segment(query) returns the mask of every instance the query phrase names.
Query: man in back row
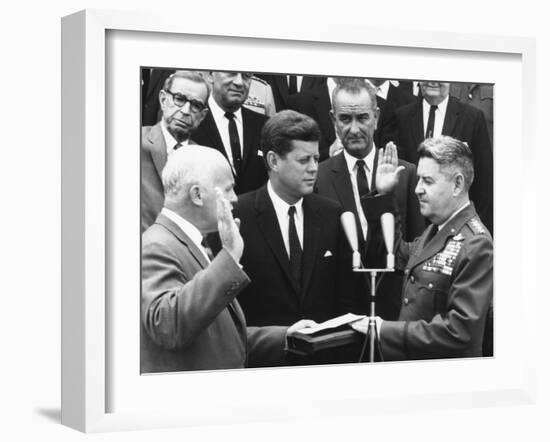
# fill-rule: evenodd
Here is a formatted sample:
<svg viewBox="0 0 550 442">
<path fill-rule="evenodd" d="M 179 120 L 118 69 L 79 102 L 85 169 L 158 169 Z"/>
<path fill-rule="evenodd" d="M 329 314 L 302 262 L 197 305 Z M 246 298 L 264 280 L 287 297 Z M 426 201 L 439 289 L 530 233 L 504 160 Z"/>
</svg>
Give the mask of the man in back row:
<svg viewBox="0 0 550 442">
<path fill-rule="evenodd" d="M 362 79 L 346 79 L 339 83 L 333 91 L 331 117 L 337 134 L 343 145 L 344 151 L 320 164 L 316 187 L 319 194 L 337 201 L 345 211 L 350 211 L 355 215 L 359 247 L 365 267 L 375 268 L 385 266 L 385 261 L 378 260 L 379 250 L 385 246 L 378 241 L 378 235 L 372 229 L 368 232 L 366 216 L 361 206 L 360 198 L 369 194 L 373 195 L 377 194 L 376 173 L 378 158 L 378 151 L 374 138 L 380 113 L 374 88 Z M 414 190 L 416 185 L 416 168 L 412 164 L 399 160 L 404 169 L 393 192 L 396 199 L 400 217 L 403 237 L 407 240 L 415 239 L 424 229 L 424 219 L 421 215 Z M 400 290 L 402 283 L 402 273 L 386 274 L 378 291 L 377 311 L 384 319 L 397 319 L 400 306 Z M 356 285 L 360 288 L 356 311 L 363 314 L 368 314 L 369 303 L 363 275 L 355 274 Z"/>
<path fill-rule="evenodd" d="M 141 138 L 141 234 L 155 221 L 163 205 L 164 199 L 164 191 L 161 178 L 163 169 L 169 156 L 181 147 L 196 143 L 190 138 L 208 112 L 207 103 L 209 92 L 208 85 L 198 72 L 188 71 L 177 71 L 167 78 L 158 96 L 162 113 L 161 121 L 152 126 L 142 127 Z"/>
</svg>

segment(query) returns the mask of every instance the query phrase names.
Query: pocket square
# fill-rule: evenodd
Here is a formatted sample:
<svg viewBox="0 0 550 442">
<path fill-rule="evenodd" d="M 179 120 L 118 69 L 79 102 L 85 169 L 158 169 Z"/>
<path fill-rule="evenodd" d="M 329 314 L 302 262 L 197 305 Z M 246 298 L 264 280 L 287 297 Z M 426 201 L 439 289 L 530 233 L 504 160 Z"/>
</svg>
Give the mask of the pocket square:
<svg viewBox="0 0 550 442">
<path fill-rule="evenodd" d="M 329 250 L 327 250 L 324 255 L 324 257 L 331 257 L 332 255 L 331 251 Z"/>
<path fill-rule="evenodd" d="M 257 155 L 263 157 L 264 155 L 262 150 L 258 150 L 257 153 Z"/>
</svg>

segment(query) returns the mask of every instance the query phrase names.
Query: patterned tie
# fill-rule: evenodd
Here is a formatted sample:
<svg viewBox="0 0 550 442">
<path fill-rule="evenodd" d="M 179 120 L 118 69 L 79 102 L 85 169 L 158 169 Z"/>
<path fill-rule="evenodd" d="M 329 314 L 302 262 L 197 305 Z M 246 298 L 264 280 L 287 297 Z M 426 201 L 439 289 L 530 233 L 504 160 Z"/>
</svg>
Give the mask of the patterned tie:
<svg viewBox="0 0 550 442">
<path fill-rule="evenodd" d="M 240 175 L 241 163 L 242 162 L 241 153 L 240 141 L 235 120 L 235 114 L 227 111 L 224 116 L 228 119 L 228 128 L 230 141 L 230 145 L 232 153 L 233 165 L 236 175 L 239 176 Z"/>
<path fill-rule="evenodd" d="M 357 167 L 356 175 L 357 185 L 359 196 L 359 198 L 369 193 L 369 187 L 364 166 L 365 166 L 365 161 L 361 159 L 356 161 L 356 169 Z"/>
<path fill-rule="evenodd" d="M 302 265 L 302 251 L 299 240 L 296 228 L 294 216 L 296 212 L 295 206 L 290 206 L 288 211 L 289 217 L 289 227 L 288 232 L 289 244 L 289 248 L 290 256 L 289 256 L 292 273 L 300 288 L 301 283 Z"/>
<path fill-rule="evenodd" d="M 433 138 L 435 119 L 435 113 L 439 106 L 435 105 L 431 105 L 430 108 L 428 122 L 426 131 L 425 138 Z"/>
</svg>

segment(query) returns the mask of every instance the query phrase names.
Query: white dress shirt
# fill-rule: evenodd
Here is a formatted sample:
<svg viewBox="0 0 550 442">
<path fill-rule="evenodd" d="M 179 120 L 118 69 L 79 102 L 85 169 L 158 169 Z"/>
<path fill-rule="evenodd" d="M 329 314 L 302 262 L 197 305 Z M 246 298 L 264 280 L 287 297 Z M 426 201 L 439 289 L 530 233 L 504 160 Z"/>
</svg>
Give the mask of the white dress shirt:
<svg viewBox="0 0 550 442">
<path fill-rule="evenodd" d="M 356 162 L 358 159 L 354 157 L 344 150 L 343 153 L 350 176 L 354 198 L 361 225 L 363 236 L 364 239 L 366 236 L 368 226 L 367 221 L 360 202 L 360 197 L 357 186 L 357 167 Z M 366 173 L 367 181 L 369 184 L 369 190 L 372 190 L 372 178 L 376 148 L 373 142 L 373 147 L 368 155 L 362 159 L 366 162 L 364 168 Z"/>
<path fill-rule="evenodd" d="M 449 99 L 448 95 L 439 105 L 435 113 L 434 130 L 432 137 L 436 137 L 442 135 L 442 131 L 447 107 Z M 430 104 L 424 99 L 422 100 L 423 110 L 423 119 L 424 129 L 423 134 L 425 134 L 427 128 L 429 116 L 430 108 Z"/>
<path fill-rule="evenodd" d="M 270 181 L 268 181 L 267 188 L 269 196 L 273 204 L 278 221 L 284 243 L 288 255 L 290 258 L 290 250 L 288 232 L 289 234 L 289 215 L 288 213 L 290 205 L 280 198 L 275 192 Z M 298 202 L 294 204 L 296 211 L 294 217 L 296 229 L 299 241 L 303 251 L 303 233 L 304 231 L 303 197 Z"/>
<path fill-rule="evenodd" d="M 301 90 L 301 86 L 303 81 L 303 76 L 301 75 L 296 75 L 297 91 L 298 92 L 302 91 Z M 290 86 L 290 75 L 286 75 L 287 81 L 287 86 Z"/>
<path fill-rule="evenodd" d="M 231 148 L 228 125 L 229 121 L 225 116 L 225 111 L 218 105 L 214 99 L 210 95 L 208 102 L 210 110 L 219 132 L 228 159 L 233 169 L 234 169 L 233 160 L 233 156 Z M 243 159 L 243 120 L 241 107 L 238 110 L 234 112 L 236 126 L 239 137 L 241 157 Z"/>
<path fill-rule="evenodd" d="M 166 124 L 163 119 L 162 121 L 161 119 L 161 130 L 165 141 L 167 153 L 168 157 L 174 151 L 174 147 L 178 144 L 180 144 L 180 146 L 187 146 L 189 143 L 189 139 L 184 140 L 180 143 L 171 135 L 167 128 Z"/>
<path fill-rule="evenodd" d="M 200 231 L 192 224 L 174 212 L 164 207 L 161 211 L 161 213 L 174 222 L 191 240 L 203 254 L 206 260 L 210 263 L 210 259 L 206 250 L 201 244 L 203 237 Z"/>
</svg>

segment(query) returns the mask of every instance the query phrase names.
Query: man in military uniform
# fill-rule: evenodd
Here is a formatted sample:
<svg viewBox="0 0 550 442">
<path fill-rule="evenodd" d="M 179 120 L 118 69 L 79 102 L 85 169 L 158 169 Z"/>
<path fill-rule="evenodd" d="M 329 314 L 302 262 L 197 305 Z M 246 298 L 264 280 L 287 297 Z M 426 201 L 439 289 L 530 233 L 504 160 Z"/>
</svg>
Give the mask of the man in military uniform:
<svg viewBox="0 0 550 442">
<path fill-rule="evenodd" d="M 271 87 L 266 81 L 253 75 L 248 96 L 243 106 L 249 109 L 266 116 L 269 117 L 273 116 L 276 112 L 273 94 Z"/>
<path fill-rule="evenodd" d="M 386 321 L 376 318 L 382 355 L 385 360 L 399 360 L 482 356 L 482 344 L 486 319 L 493 298 L 493 247 L 491 235 L 480 220 L 473 205 L 469 200 L 468 191 L 473 180 L 472 154 L 467 144 L 447 136 L 425 139 L 419 146 L 418 183 L 415 191 L 419 199 L 421 213 L 433 223 L 412 243 L 405 243 L 396 228 L 396 267 L 404 270 L 405 278 L 402 291 L 402 304 L 398 321 Z M 363 198 L 363 206 L 370 222 L 376 222 L 381 214 L 392 209 L 393 203 L 391 194 L 403 166 L 398 166 L 395 146 L 391 143 L 379 157 L 377 184 L 381 196 Z M 363 320 L 354 324 L 356 330 L 366 332 L 369 321 Z"/>
</svg>

